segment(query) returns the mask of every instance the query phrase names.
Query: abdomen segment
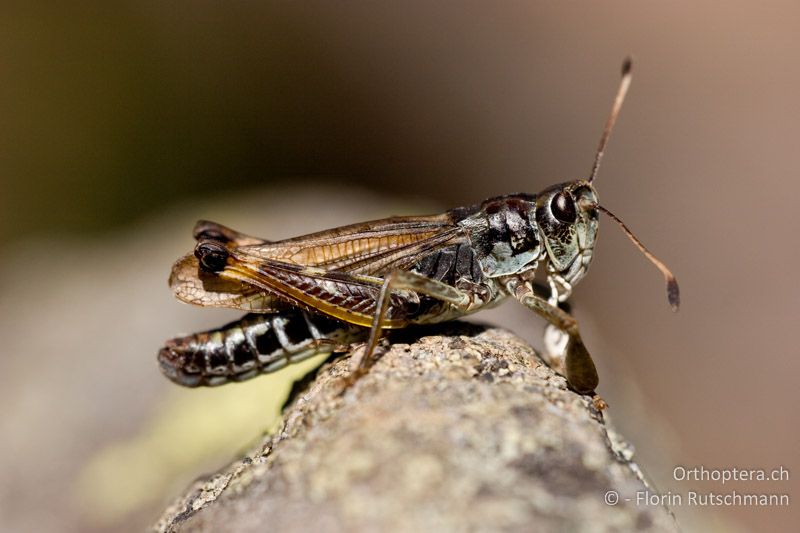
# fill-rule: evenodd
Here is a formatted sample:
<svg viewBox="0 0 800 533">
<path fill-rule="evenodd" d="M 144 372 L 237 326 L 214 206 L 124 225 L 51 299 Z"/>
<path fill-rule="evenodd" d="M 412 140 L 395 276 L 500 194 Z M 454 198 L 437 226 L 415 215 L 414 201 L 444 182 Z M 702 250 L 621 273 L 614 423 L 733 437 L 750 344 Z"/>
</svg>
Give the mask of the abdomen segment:
<svg viewBox="0 0 800 533">
<path fill-rule="evenodd" d="M 319 315 L 315 315 L 299 310 L 290 310 L 279 313 L 246 315 L 241 319 L 220 328 L 170 340 L 159 352 L 158 359 L 162 372 L 173 382 L 189 387 L 219 385 L 232 381 L 242 381 L 263 373 L 269 373 L 316 355 L 332 353 L 336 347 L 366 340 L 368 329 L 348 324 Z"/>
</svg>

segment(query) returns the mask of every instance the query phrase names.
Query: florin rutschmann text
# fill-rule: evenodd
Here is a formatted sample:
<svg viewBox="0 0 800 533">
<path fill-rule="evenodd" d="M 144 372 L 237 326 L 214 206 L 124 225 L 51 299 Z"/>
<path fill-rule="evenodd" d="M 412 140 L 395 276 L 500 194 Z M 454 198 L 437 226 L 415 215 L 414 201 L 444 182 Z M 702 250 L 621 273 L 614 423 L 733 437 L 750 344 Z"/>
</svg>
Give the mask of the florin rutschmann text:
<svg viewBox="0 0 800 533">
<path fill-rule="evenodd" d="M 684 492 L 666 491 L 661 493 L 649 490 L 642 490 L 628 496 L 612 490 L 605 493 L 604 502 L 608 505 L 618 505 L 621 501 L 646 506 L 665 506 L 669 507 L 692 506 L 704 507 L 709 506 L 743 506 L 762 507 L 766 506 L 785 507 L 790 505 L 790 495 L 785 492 L 767 492 L 736 490 L 724 491 L 710 491 L 690 490 Z M 673 480 L 683 482 L 715 482 L 723 485 L 730 482 L 789 482 L 790 475 L 789 470 L 782 466 L 769 469 L 759 468 L 707 468 L 703 466 L 694 466 L 690 467 L 679 465 L 673 468 Z"/>
</svg>

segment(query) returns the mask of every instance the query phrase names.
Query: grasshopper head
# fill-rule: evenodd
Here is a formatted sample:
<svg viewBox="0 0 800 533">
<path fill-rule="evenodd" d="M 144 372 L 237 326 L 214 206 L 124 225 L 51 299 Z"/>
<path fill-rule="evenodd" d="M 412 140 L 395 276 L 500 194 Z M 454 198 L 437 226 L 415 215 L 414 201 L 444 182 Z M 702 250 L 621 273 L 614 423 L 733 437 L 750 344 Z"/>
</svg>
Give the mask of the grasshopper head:
<svg viewBox="0 0 800 533">
<path fill-rule="evenodd" d="M 536 222 L 545 247 L 549 278 L 558 283 L 562 299 L 568 296 L 569 288 L 582 279 L 588 270 L 592 258 L 598 227 L 597 194 L 591 183 L 586 180 L 578 180 L 551 186 L 536 196 Z"/>
<path fill-rule="evenodd" d="M 666 281 L 668 300 L 673 310 L 677 311 L 680 299 L 677 281 L 667 267 L 650 252 L 616 215 L 598 203 L 597 193 L 593 186 L 612 130 L 631 82 L 631 60 L 627 58 L 622 67 L 622 78 L 601 138 L 589 178 L 556 185 L 545 190 L 536 197 L 536 221 L 543 238 L 548 260 L 548 279 L 555 298 L 561 302 L 568 297 L 572 288 L 586 273 L 591 261 L 598 228 L 598 213 L 602 211 L 619 225 L 622 230 L 639 249 L 662 273 Z"/>
</svg>

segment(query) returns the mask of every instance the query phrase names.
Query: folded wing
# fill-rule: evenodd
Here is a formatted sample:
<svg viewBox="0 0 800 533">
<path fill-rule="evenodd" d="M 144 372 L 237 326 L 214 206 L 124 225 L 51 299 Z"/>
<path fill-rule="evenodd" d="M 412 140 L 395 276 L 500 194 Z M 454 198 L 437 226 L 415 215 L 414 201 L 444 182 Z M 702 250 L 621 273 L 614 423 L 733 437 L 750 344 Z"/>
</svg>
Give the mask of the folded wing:
<svg viewBox="0 0 800 533">
<path fill-rule="evenodd" d="M 256 312 L 272 311 L 288 305 L 305 307 L 356 324 L 369 325 L 383 275 L 395 269 L 408 270 L 424 256 L 445 247 L 466 242 L 466 237 L 448 214 L 416 217 L 396 217 L 335 228 L 295 238 L 272 242 L 245 235 L 213 222 L 201 221 L 196 225 L 194 233 L 197 239 L 213 239 L 223 243 L 230 252 L 228 266 L 220 272 L 208 272 L 200 268 L 198 260 L 192 254 L 182 257 L 173 267 L 169 283 L 178 299 L 195 305 L 233 308 Z M 406 314 L 399 302 L 388 318 Z"/>
</svg>

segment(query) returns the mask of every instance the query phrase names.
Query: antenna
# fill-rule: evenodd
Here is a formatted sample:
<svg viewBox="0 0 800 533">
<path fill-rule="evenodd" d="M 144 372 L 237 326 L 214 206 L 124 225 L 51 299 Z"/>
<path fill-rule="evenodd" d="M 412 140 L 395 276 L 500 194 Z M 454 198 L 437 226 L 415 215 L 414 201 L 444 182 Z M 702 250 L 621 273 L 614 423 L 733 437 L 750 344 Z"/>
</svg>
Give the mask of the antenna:
<svg viewBox="0 0 800 533">
<path fill-rule="evenodd" d="M 625 59 L 622 68 L 622 76 L 618 90 L 609 116 L 606 123 L 602 134 L 589 179 L 589 183 L 593 182 L 598 172 L 602 158 L 610 136 L 611 132 L 616 121 L 630 84 L 632 77 L 631 71 L 632 69 L 632 59 L 629 57 Z"/>
<path fill-rule="evenodd" d="M 619 225 L 623 231 L 637 247 L 663 274 L 666 282 L 668 301 L 673 311 L 677 313 L 680 303 L 680 298 L 679 287 L 676 279 L 667 266 L 654 256 L 632 232 L 619 218 L 607 209 L 597 204 L 592 204 L 592 207 L 596 208 L 603 212 L 607 215 Z"/>
</svg>

